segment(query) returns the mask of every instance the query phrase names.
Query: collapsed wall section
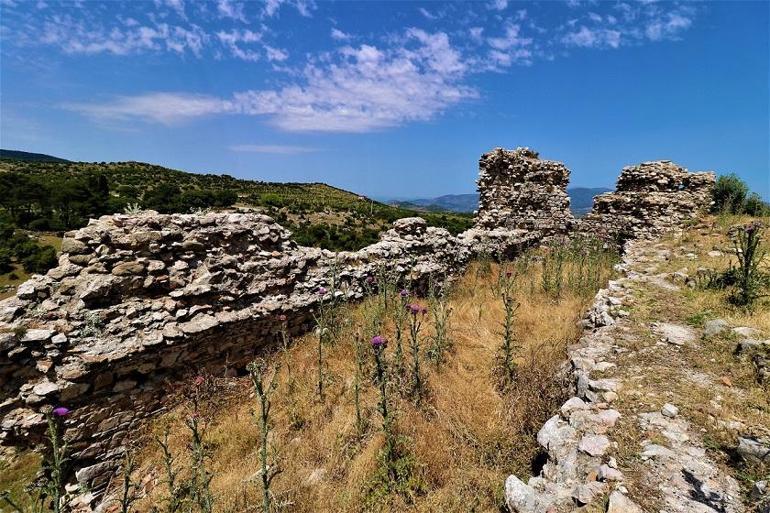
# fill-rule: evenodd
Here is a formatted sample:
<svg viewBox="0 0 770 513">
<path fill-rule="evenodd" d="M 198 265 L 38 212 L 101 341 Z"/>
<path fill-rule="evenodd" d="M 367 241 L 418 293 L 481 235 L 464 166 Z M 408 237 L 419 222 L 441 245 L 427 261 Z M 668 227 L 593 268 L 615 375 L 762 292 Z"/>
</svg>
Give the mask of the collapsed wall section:
<svg viewBox="0 0 770 513">
<path fill-rule="evenodd" d="M 482 155 L 479 161 L 480 174 L 477 182 L 479 194 L 479 204 L 475 227 L 485 230 L 514 229 L 539 232 L 543 237 L 567 233 L 575 222 L 570 209 L 570 199 L 566 191 L 570 173 L 564 164 L 555 161 L 541 160 L 538 153 L 528 148 L 521 147 L 511 151 L 498 148 Z"/>
<path fill-rule="evenodd" d="M 711 193 L 716 180 L 714 172 L 690 173 L 684 168 L 668 160 L 659 160 L 623 168 L 617 183 L 616 191 L 596 196 L 591 212 L 581 219 L 578 227 L 579 231 L 622 242 L 630 239 L 651 237 L 679 226 L 684 222 L 695 218 L 699 212 L 711 205 Z"/>
</svg>

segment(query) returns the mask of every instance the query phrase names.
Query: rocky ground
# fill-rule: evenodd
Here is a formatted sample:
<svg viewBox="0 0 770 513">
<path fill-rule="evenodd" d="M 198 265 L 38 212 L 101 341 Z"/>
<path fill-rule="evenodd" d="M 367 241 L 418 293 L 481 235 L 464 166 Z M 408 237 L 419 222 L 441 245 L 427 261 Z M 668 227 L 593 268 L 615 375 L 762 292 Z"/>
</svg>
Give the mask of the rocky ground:
<svg viewBox="0 0 770 513">
<path fill-rule="evenodd" d="M 506 482 L 506 498 L 510 510 L 521 512 L 602 511 L 612 512 L 709 513 L 769 512 L 770 508 L 767 481 L 770 468 L 770 397 L 766 381 L 770 313 L 762 308 L 748 313 L 727 307 L 722 293 L 699 289 L 694 278 L 697 268 L 710 265 L 721 270 L 729 258 L 726 240 L 717 236 L 720 227 L 704 225 L 691 229 L 685 237 L 671 237 L 656 242 L 640 241 L 630 244 L 621 268 L 622 276 L 597 295 L 596 302 L 586 321 L 587 333 L 570 352 L 577 393 L 542 428 L 537 439 L 549 454 L 541 473 L 526 484 L 513 475 Z"/>
</svg>

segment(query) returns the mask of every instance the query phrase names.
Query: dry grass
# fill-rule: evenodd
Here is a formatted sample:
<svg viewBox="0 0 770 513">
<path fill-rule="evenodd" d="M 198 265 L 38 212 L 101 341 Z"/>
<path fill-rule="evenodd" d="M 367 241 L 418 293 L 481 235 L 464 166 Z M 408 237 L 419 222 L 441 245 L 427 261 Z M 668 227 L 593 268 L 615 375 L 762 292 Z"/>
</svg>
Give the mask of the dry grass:
<svg viewBox="0 0 770 513">
<path fill-rule="evenodd" d="M 390 393 L 401 450 L 411 468 L 411 481 L 398 493 L 383 490 L 378 478 L 378 455 L 383 443 L 376 406 L 377 392 L 367 375 L 362 400 L 368 429 L 360 436 L 356 433 L 352 383 L 355 372 L 354 329 L 362 325 L 376 298 L 345 310 L 349 323 L 335 344 L 326 347 L 327 394 L 323 404 L 316 397 L 316 338 L 310 334 L 295 341 L 286 354 L 274 354 L 269 359 L 282 362 L 280 385 L 274 398 L 272 444 L 279 449 L 278 460 L 282 471 L 272 486 L 279 499 L 291 504 L 286 510 L 301 512 L 398 511 L 499 511 L 503 502 L 501 485 L 510 472 L 526 478 L 538 450 L 534 437 L 541 424 L 551 416 L 563 398 L 557 370 L 564 359 L 567 345 L 580 337 L 578 323 L 594 292 L 566 293 L 557 301 L 539 292 L 539 265 L 531 262 L 518 289 L 517 333 L 519 377 L 512 389 L 501 394 L 494 368 L 501 340 L 502 303 L 492 290 L 499 269 L 495 264 L 487 275 L 484 265 L 474 264 L 454 288 L 449 301 L 453 310 L 449 333 L 454 347 L 440 367 L 425 361 L 424 370 L 429 393 L 419 408 L 405 393 L 408 383 L 397 384 Z M 204 437 L 212 455 L 209 464 L 218 511 L 246 511 L 242 504 L 258 504 L 259 484 L 252 479 L 257 471 L 258 430 L 252 414 L 256 404 L 248 382 L 241 378 L 220 381 L 229 392 L 221 398 L 216 396 Z M 184 422 L 186 411 L 182 406 L 159 420 L 153 428 L 155 435 L 168 426 L 174 451 L 186 459 L 189 437 Z M 157 444 L 148 442 L 140 454 L 141 472 L 151 484 L 158 482 L 160 454 Z M 164 492 L 159 485 L 139 504 L 142 512 L 161 502 Z M 292 397 L 287 392 L 288 366 L 297 388 Z M 609 262 L 603 268 L 604 279 L 609 275 Z M 385 333 L 393 340 L 391 328 Z"/>
</svg>

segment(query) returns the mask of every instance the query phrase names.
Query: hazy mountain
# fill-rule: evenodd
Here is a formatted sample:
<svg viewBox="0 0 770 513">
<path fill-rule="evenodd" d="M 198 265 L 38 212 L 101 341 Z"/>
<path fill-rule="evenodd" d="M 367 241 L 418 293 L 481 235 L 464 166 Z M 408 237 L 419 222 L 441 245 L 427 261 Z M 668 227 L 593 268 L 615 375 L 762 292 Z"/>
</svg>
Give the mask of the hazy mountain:
<svg viewBox="0 0 770 513">
<path fill-rule="evenodd" d="M 33 162 L 65 163 L 70 162 L 68 160 L 44 154 L 26 152 L 22 151 L 14 150 L 0 149 L 0 159 L 14 160 L 18 161 Z"/>
<path fill-rule="evenodd" d="M 469 193 L 467 194 L 450 194 L 428 199 L 415 199 L 396 201 L 392 201 L 391 203 L 407 208 L 416 208 L 433 211 L 473 212 L 478 206 L 478 193 Z M 581 215 L 592 209 L 593 197 L 597 195 L 612 190 L 607 188 L 596 188 L 574 187 L 568 189 L 568 193 L 571 199 L 571 208 L 576 215 Z"/>
</svg>

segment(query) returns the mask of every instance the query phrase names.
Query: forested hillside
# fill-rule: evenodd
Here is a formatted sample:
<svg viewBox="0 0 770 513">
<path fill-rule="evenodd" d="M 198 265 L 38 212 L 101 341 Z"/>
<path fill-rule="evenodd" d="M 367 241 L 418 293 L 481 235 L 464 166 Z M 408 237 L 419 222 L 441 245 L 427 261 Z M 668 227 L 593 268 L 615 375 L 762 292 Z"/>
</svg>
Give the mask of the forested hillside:
<svg viewBox="0 0 770 513">
<path fill-rule="evenodd" d="M 191 212 L 198 209 L 236 207 L 263 211 L 293 230 L 299 242 L 334 249 L 356 249 L 376 240 L 378 232 L 398 218 L 415 215 L 414 211 L 386 205 L 344 190 L 319 183 L 277 183 L 237 179 L 228 175 L 190 173 L 138 162 L 98 163 L 25 161 L 4 159 L 0 161 L 0 208 L 4 223 L 23 230 L 60 232 L 85 225 L 89 218 L 139 208 L 156 210 L 162 213 Z M 444 226 L 456 234 L 470 225 L 470 217 L 455 214 L 433 213 L 426 216 L 430 224 Z"/>
</svg>

